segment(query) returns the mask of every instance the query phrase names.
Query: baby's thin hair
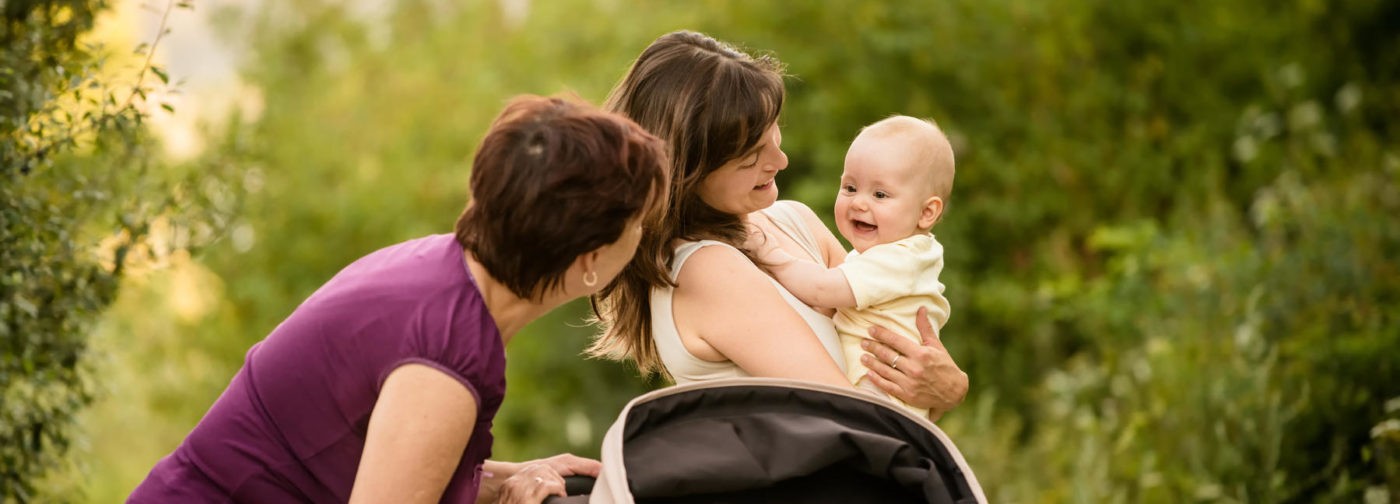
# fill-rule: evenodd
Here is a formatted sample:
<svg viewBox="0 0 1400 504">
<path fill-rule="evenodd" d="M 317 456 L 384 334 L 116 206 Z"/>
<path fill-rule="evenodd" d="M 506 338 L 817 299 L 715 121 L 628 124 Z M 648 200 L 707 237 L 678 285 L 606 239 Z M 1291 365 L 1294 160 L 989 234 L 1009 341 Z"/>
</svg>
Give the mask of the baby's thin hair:
<svg viewBox="0 0 1400 504">
<path fill-rule="evenodd" d="M 954 155 L 951 144 L 937 122 L 931 119 L 895 114 L 863 127 L 858 136 L 870 135 L 875 138 L 887 138 L 899 136 L 917 143 L 920 148 L 920 155 L 925 158 L 930 171 L 941 170 L 946 165 L 946 176 L 934 176 L 930 178 L 933 194 L 944 200 L 945 210 L 953 187 L 953 180 L 956 169 Z M 931 136 L 922 135 L 929 132 L 924 127 L 932 128 Z"/>
<path fill-rule="evenodd" d="M 937 131 L 942 133 L 941 127 L 932 119 L 916 117 L 898 114 L 893 114 L 880 120 L 865 126 L 861 130 L 862 133 L 877 127 L 891 127 L 900 128 L 895 131 L 907 131 L 907 126 L 913 126 L 906 121 L 915 121 L 923 123 L 933 127 Z"/>
</svg>

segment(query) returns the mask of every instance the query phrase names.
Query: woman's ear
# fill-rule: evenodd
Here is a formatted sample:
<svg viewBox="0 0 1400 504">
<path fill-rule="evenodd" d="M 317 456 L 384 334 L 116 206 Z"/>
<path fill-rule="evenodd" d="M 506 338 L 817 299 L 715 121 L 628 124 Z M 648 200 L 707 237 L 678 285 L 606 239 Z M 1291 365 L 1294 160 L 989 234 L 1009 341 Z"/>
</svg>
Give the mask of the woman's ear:
<svg viewBox="0 0 1400 504">
<path fill-rule="evenodd" d="M 590 272 L 596 275 L 598 263 L 601 253 L 600 249 L 587 252 L 581 255 L 576 259 L 575 264 L 577 271 L 575 272 L 572 271 L 568 274 L 579 275 L 580 279 L 587 277 Z"/>
<path fill-rule="evenodd" d="M 929 197 L 923 206 L 918 223 L 919 229 L 924 230 L 930 229 L 940 220 L 944 207 L 944 202 L 942 198 L 937 196 Z"/>
</svg>

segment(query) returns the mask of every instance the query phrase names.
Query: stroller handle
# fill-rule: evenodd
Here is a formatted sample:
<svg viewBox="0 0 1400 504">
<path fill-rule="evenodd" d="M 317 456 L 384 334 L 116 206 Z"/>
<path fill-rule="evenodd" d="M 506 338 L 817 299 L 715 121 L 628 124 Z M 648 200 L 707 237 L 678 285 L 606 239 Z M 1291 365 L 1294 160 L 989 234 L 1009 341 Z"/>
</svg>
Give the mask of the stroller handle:
<svg viewBox="0 0 1400 504">
<path fill-rule="evenodd" d="M 596 479 L 588 476 L 564 476 L 565 490 L 568 497 L 550 496 L 543 501 L 544 504 L 563 504 L 586 503 L 588 495 L 592 492 Z"/>
</svg>

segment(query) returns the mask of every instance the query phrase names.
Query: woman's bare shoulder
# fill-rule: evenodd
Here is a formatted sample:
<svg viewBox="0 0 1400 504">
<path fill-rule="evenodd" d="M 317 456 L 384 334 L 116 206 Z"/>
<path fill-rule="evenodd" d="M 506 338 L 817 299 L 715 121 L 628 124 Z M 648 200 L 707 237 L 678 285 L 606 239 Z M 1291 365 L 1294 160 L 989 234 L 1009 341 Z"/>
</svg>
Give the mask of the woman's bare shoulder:
<svg viewBox="0 0 1400 504">
<path fill-rule="evenodd" d="M 805 226 L 812 230 L 819 236 L 830 233 L 825 224 L 812 208 L 802 202 L 794 200 L 780 200 L 774 205 L 780 205 L 795 212 Z"/>
<path fill-rule="evenodd" d="M 738 349 L 737 342 L 754 332 L 763 333 L 779 328 L 788 332 L 801 332 L 803 322 L 783 299 L 771 280 L 740 251 L 731 247 L 711 245 L 696 250 L 682 266 L 672 298 L 672 311 L 677 330 L 686 349 L 694 356 L 709 361 L 734 360 L 738 362 L 750 353 Z M 742 316 L 718 317 L 714 314 L 746 314 L 767 313 L 773 315 L 755 320 Z"/>
<path fill-rule="evenodd" d="M 742 310 L 748 308 L 775 309 L 786 305 L 772 279 L 739 250 L 728 246 L 706 246 L 694 252 L 686 262 L 679 273 L 673 302 L 679 305 L 719 310 Z"/>
<path fill-rule="evenodd" d="M 705 286 L 728 283 L 723 279 L 742 280 L 753 278 L 762 279 L 766 277 L 760 269 L 750 261 L 748 257 L 732 246 L 720 245 L 711 245 L 702 247 L 694 251 L 682 266 L 677 278 L 678 284 L 677 288 L 689 290 L 687 284 L 697 286 Z"/>
<path fill-rule="evenodd" d="M 813 219 L 820 220 L 813 209 L 803 202 L 795 200 L 779 200 L 773 204 L 776 205 L 780 205 L 793 210 L 799 214 L 804 220 L 809 219 Z"/>
</svg>

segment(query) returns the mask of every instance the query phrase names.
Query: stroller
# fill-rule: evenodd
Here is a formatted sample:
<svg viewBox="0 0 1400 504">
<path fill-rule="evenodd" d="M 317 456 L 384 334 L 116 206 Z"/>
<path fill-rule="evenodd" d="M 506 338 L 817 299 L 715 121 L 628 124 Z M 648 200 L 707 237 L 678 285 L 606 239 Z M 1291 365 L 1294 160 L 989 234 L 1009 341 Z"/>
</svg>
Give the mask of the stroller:
<svg viewBox="0 0 1400 504">
<path fill-rule="evenodd" d="M 765 378 L 736 378 L 676 386 L 644 394 L 629 402 L 605 436 L 601 450 L 602 472 L 592 487 L 571 485 L 570 496 L 551 498 L 549 504 L 714 503 L 800 502 L 843 503 L 930 503 L 967 504 L 987 502 L 981 488 L 958 449 L 937 426 L 866 392 L 799 381 Z"/>
</svg>

